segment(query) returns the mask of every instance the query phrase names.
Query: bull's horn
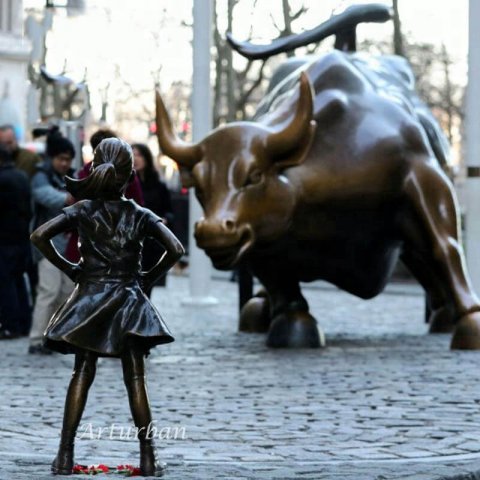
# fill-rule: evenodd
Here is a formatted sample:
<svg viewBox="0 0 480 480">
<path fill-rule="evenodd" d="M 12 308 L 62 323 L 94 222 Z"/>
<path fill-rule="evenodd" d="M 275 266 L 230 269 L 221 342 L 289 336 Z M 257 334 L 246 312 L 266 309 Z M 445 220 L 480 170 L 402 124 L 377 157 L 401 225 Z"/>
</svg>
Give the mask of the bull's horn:
<svg viewBox="0 0 480 480">
<path fill-rule="evenodd" d="M 282 126 L 281 130 L 273 132 L 268 136 L 266 148 L 271 157 L 284 154 L 293 150 L 297 147 L 299 142 L 309 130 L 311 121 L 313 117 L 313 95 L 311 86 L 306 73 L 302 72 L 300 79 L 300 91 L 295 111 L 291 120 L 286 126 Z"/>
<path fill-rule="evenodd" d="M 171 120 L 158 90 L 156 90 L 156 133 L 161 151 L 181 165 L 188 168 L 192 168 L 195 164 L 201 160 L 201 147 L 197 144 L 190 144 L 180 139 L 174 131 Z"/>
</svg>

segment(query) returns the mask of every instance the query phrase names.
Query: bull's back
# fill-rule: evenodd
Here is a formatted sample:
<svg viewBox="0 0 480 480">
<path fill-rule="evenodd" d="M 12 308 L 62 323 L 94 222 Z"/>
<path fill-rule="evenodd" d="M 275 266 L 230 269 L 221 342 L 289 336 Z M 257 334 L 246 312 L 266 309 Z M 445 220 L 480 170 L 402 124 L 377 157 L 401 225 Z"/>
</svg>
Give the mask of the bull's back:
<svg viewBox="0 0 480 480">
<path fill-rule="evenodd" d="M 334 205 L 339 209 L 346 210 L 352 206 L 374 210 L 386 202 L 394 201 L 402 195 L 404 179 L 411 167 L 412 159 L 427 158 L 431 155 L 427 142 L 408 102 L 398 101 L 380 91 L 350 60 L 348 56 L 336 51 L 309 65 L 306 70 L 314 90 L 314 115 L 317 125 L 311 148 L 301 164 L 287 170 L 285 174 L 302 194 L 299 203 L 303 205 Z M 297 88 L 283 94 L 284 98 L 279 98 L 277 105 L 273 104 L 270 112 L 261 118 L 272 125 L 283 122 L 290 115 L 298 96 Z"/>
<path fill-rule="evenodd" d="M 409 103 L 385 94 L 351 62 L 347 56 L 339 52 L 327 55 L 305 67 L 314 90 L 314 113 L 317 127 L 312 147 L 301 164 L 288 169 L 284 172 L 298 193 L 297 209 L 294 214 L 286 251 L 293 270 L 299 271 L 299 280 L 325 279 L 352 293 L 365 298 L 373 296 L 382 290 L 396 262 L 400 249 L 400 238 L 396 221 L 403 208 L 403 185 L 414 158 L 428 158 L 428 146 Z M 298 93 L 293 89 L 282 92 L 271 105 L 270 113 L 263 115 L 262 120 L 272 125 L 283 122 L 292 110 Z"/>
<path fill-rule="evenodd" d="M 435 157 L 443 163 L 448 155 L 448 147 L 440 128 L 416 93 L 413 74 L 406 60 L 396 56 L 373 56 L 335 51 L 307 62 L 283 80 L 261 103 L 256 114 L 256 120 L 272 126 L 282 123 L 291 114 L 298 99 L 298 80 L 302 71 L 306 72 L 313 87 L 314 99 L 314 117 L 318 125 L 314 144 L 308 161 L 314 164 L 318 159 L 323 165 L 330 164 L 331 168 L 346 169 L 356 161 L 362 163 L 379 156 L 379 150 L 384 149 L 385 162 L 394 157 L 395 152 L 400 151 Z M 315 152 L 322 149 L 320 157 Z M 429 127 L 428 131 L 424 128 L 426 123 Z"/>
</svg>

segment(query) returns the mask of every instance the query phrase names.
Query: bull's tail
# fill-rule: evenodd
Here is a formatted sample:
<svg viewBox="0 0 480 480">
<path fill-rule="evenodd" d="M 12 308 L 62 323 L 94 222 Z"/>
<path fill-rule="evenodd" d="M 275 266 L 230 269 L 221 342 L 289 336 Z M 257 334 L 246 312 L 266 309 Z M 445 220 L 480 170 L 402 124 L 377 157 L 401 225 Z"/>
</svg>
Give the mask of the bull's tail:
<svg viewBox="0 0 480 480">
<path fill-rule="evenodd" d="M 227 39 L 232 48 L 245 57 L 252 60 L 257 59 L 265 59 L 276 54 L 287 52 L 312 43 L 317 43 L 332 35 L 336 35 L 335 48 L 345 51 L 356 51 L 356 28 L 358 24 L 370 22 L 381 23 L 385 22 L 392 18 L 392 11 L 387 5 L 381 4 L 352 5 L 341 13 L 332 17 L 315 28 L 299 34 L 295 34 L 273 40 L 269 45 L 258 45 L 247 42 L 241 42 L 234 40 L 230 33 L 227 33 Z"/>
</svg>

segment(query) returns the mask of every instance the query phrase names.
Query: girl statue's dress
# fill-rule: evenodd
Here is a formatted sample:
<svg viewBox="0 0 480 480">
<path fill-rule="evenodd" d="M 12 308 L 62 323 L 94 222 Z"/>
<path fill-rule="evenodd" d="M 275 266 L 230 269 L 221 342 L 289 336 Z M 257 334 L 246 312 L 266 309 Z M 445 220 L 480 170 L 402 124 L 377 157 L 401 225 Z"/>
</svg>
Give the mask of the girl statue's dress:
<svg viewBox="0 0 480 480">
<path fill-rule="evenodd" d="M 139 283 L 141 267 L 141 253 L 144 238 L 148 236 L 154 224 L 162 221 L 159 217 L 130 200 L 105 201 L 99 200 L 84 200 L 63 209 L 71 225 L 78 230 L 82 273 L 72 294 L 52 318 L 44 334 L 44 346 L 62 353 L 74 353 L 78 347 L 93 351 L 99 356 L 121 357 L 126 341 L 131 336 L 147 355 L 150 348 L 158 344 L 168 343 L 174 340 L 159 313 L 144 294 Z"/>
<path fill-rule="evenodd" d="M 124 197 L 123 193 L 133 173 L 133 152 L 128 144 L 116 138 L 110 138 L 102 141 L 95 150 L 92 171 L 87 178 L 80 180 L 67 178 L 67 189 L 79 202 L 63 209 L 63 213 L 38 228 L 31 236 L 31 240 L 50 262 L 70 277 L 77 284 L 72 294 L 52 317 L 44 333 L 44 345 L 60 353 L 75 353 L 75 363 L 66 398 L 59 450 L 51 466 L 53 474 L 72 475 L 74 463 L 74 440 L 86 403 L 89 389 L 95 378 L 97 357 L 117 357 L 121 359 L 125 386 L 140 445 L 140 470 L 143 476 L 162 476 L 164 467 L 156 460 L 154 443 L 149 433 L 152 419 L 145 382 L 144 358 L 153 346 L 174 340 L 159 314 L 143 292 L 174 265 L 184 252 L 180 242 L 163 224 L 159 217 Z M 56 251 L 51 241 L 54 236 L 74 229 L 78 230 L 81 259 L 79 264 L 71 263 Z M 165 252 L 156 265 L 147 272 L 141 272 L 141 256 L 143 240 L 150 236 L 161 244 Z"/>
</svg>

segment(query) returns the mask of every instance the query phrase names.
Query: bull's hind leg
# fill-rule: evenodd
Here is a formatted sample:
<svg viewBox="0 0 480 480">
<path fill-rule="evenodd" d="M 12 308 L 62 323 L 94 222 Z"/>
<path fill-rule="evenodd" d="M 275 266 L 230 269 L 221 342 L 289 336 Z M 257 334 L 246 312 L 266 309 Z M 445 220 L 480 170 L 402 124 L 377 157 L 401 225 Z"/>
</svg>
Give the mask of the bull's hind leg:
<svg viewBox="0 0 480 480">
<path fill-rule="evenodd" d="M 431 323 L 431 331 L 446 331 L 450 325 L 454 325 L 455 329 L 451 347 L 461 349 L 480 349 L 480 302 L 473 290 L 466 269 L 460 238 L 457 206 L 453 189 L 443 173 L 435 166 L 422 162 L 415 165 L 405 183 L 405 190 L 407 197 L 407 214 L 402 219 L 402 230 L 405 242 L 405 250 L 404 259 L 414 274 L 426 289 L 433 309 Z"/>
<path fill-rule="evenodd" d="M 263 268 L 256 264 L 256 274 L 267 290 L 269 301 L 271 322 L 267 337 L 267 346 L 274 348 L 318 348 L 325 345 L 324 335 L 318 327 L 315 319 L 309 312 L 308 304 L 301 293 L 299 282 L 293 279 L 291 273 L 280 268 L 275 268 L 274 264 L 280 265 L 281 261 L 266 263 Z"/>
<path fill-rule="evenodd" d="M 405 249 L 401 256 L 401 259 L 425 290 L 430 314 L 428 320 L 431 333 L 447 333 L 452 332 L 455 326 L 455 312 L 453 304 L 450 302 L 447 294 L 444 290 L 442 285 L 438 282 L 436 277 L 429 267 L 430 262 L 419 254 L 420 251 L 416 248 L 417 243 L 406 242 Z"/>
</svg>

